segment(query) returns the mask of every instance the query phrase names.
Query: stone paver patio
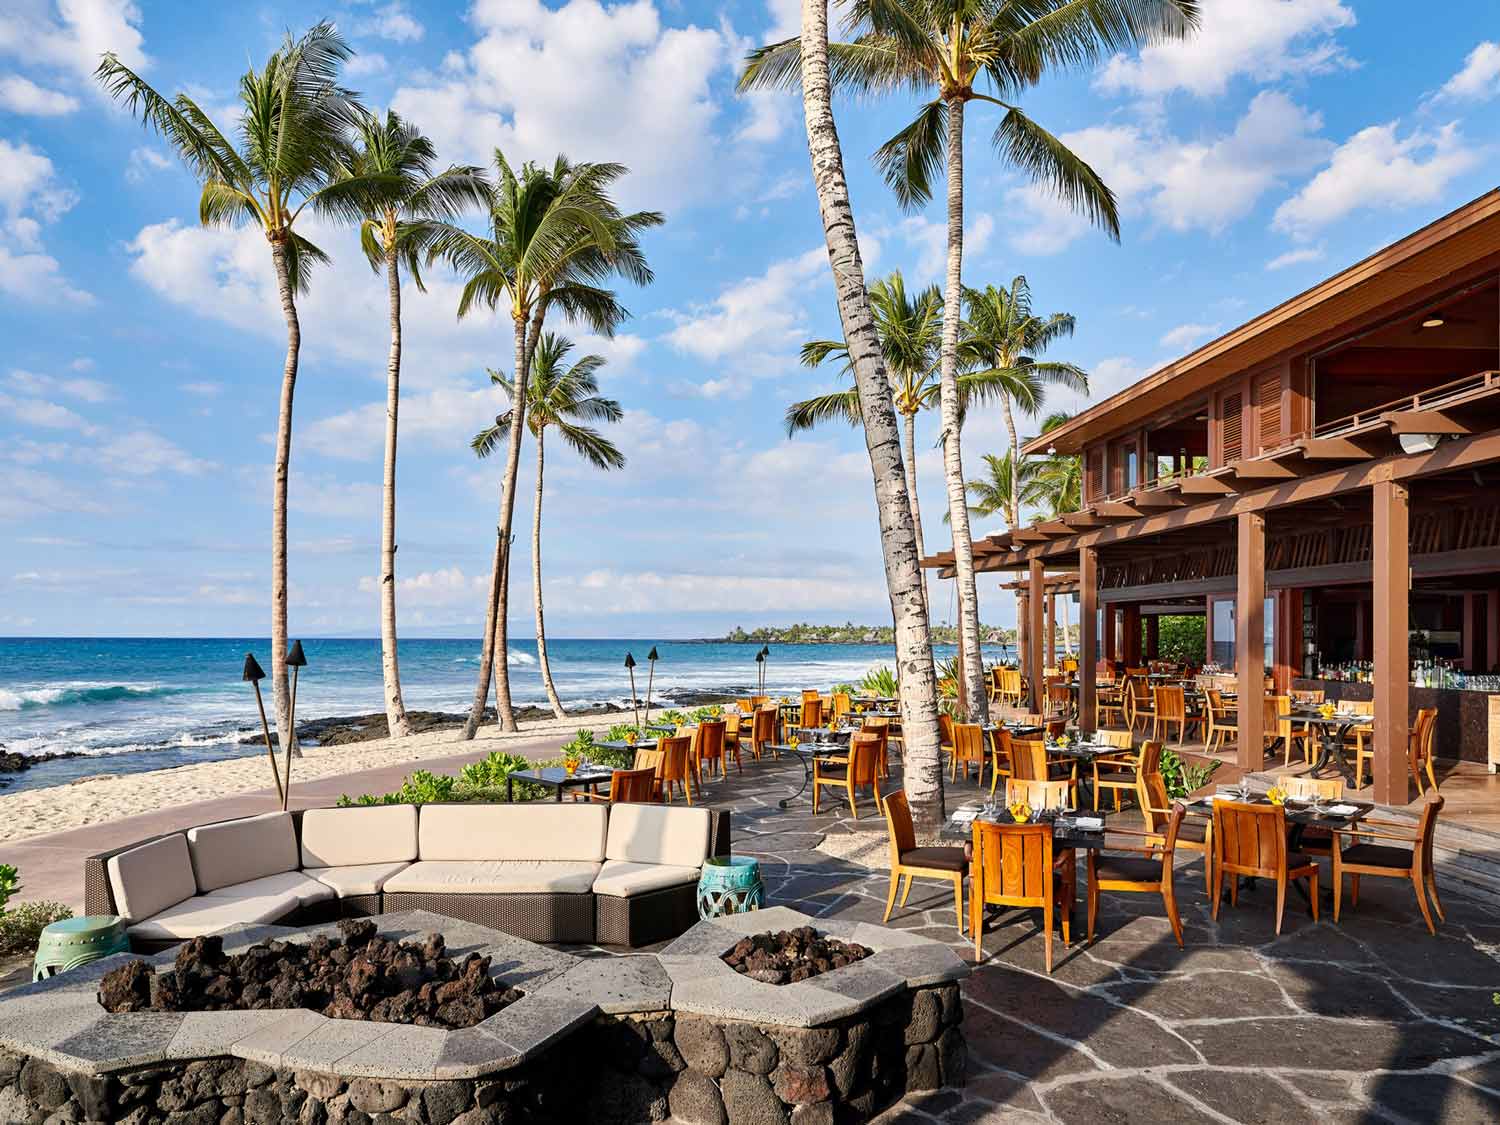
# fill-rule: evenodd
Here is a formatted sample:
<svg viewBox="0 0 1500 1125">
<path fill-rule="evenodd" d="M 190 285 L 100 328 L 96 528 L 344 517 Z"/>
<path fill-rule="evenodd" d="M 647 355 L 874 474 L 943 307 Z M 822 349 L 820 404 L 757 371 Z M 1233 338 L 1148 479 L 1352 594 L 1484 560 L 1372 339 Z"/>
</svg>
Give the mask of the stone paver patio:
<svg viewBox="0 0 1500 1125">
<path fill-rule="evenodd" d="M 1364 879 L 1359 905 L 1333 924 L 1324 864 L 1323 922 L 1313 923 L 1299 898 L 1290 899 L 1282 937 L 1273 936 L 1274 889 L 1263 883 L 1212 920 L 1200 859 L 1179 866 L 1176 889 L 1188 948 L 1178 951 L 1156 896 L 1104 894 L 1096 944 L 1085 948 L 1081 868 L 1073 947 L 1060 947 L 1052 976 L 1045 975 L 1038 912 L 1008 912 L 991 921 L 984 938 L 985 960 L 964 985 L 970 1053 L 968 1087 L 891 1110 L 881 1122 L 1061 1121 L 1066 1122 L 1500 1122 L 1500 905 L 1438 875 L 1448 919 L 1435 938 L 1426 932 L 1407 883 Z M 775 802 L 796 788 L 802 772 L 798 764 L 761 762 L 725 782 L 710 782 L 703 799 L 734 808 L 734 851 L 760 858 L 771 904 L 793 906 L 813 915 L 880 922 L 889 876 L 815 850 L 826 833 L 862 832 L 884 841 L 884 824 L 867 801 L 856 824 L 846 809 L 813 816 L 806 795 L 784 811 Z M 896 909 L 890 925 L 944 940 L 973 957 L 954 929 L 951 886 L 917 882 L 907 910 Z M 950 791 L 961 801 L 974 793 L 972 782 Z"/>
</svg>

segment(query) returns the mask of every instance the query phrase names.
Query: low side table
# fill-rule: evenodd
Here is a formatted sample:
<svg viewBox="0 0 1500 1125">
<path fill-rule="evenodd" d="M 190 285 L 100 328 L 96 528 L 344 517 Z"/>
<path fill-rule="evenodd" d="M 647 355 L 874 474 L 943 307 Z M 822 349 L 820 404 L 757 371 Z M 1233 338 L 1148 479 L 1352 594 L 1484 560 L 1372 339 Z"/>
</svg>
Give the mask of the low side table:
<svg viewBox="0 0 1500 1125">
<path fill-rule="evenodd" d="M 744 913 L 760 909 L 764 904 L 764 886 L 757 859 L 741 856 L 707 858 L 703 867 L 698 887 L 697 902 L 700 918 L 705 920 L 730 914 Z"/>
<path fill-rule="evenodd" d="M 33 967 L 33 980 L 37 981 L 117 953 L 129 951 L 129 941 L 121 918 L 112 915 L 86 916 L 63 919 L 49 924 L 41 933 Z"/>
</svg>

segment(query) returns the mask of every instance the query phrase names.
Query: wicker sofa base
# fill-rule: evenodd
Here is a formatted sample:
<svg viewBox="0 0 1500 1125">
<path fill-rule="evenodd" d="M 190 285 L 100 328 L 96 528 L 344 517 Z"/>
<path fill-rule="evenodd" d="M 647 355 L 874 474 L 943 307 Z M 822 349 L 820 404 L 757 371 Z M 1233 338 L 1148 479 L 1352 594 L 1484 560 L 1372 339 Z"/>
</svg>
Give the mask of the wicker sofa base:
<svg viewBox="0 0 1500 1125">
<path fill-rule="evenodd" d="M 600 895 L 595 898 L 595 940 L 598 944 L 637 947 L 674 938 L 683 933 L 698 921 L 696 901 L 696 883 L 678 886 L 628 897 Z"/>
<path fill-rule="evenodd" d="M 382 895 L 384 912 L 390 913 L 411 910 L 423 910 L 483 925 L 526 940 L 541 943 L 592 943 L 595 939 L 594 895 L 590 893 L 573 894 L 561 893 L 468 894 L 454 893 L 386 893 Z"/>
</svg>

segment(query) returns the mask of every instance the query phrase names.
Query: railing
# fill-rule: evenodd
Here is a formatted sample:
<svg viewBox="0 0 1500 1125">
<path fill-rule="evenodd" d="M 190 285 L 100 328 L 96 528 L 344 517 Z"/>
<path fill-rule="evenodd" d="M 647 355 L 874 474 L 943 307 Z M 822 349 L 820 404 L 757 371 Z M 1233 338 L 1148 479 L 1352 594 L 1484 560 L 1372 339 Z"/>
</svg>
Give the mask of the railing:
<svg viewBox="0 0 1500 1125">
<path fill-rule="evenodd" d="M 1313 431 L 1315 436 L 1335 436 L 1376 422 L 1383 413 L 1400 410 L 1432 409 L 1479 391 L 1490 390 L 1500 387 L 1500 373 L 1492 370 L 1473 374 L 1339 418 L 1317 425 Z"/>
</svg>

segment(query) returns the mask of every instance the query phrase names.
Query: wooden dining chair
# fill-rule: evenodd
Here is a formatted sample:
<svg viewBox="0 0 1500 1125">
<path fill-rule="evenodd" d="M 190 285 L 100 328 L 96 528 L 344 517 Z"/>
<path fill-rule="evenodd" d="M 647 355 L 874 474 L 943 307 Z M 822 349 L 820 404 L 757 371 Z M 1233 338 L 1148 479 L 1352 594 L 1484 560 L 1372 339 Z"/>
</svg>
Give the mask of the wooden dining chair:
<svg viewBox="0 0 1500 1125">
<path fill-rule="evenodd" d="M 751 697 L 752 710 L 757 710 L 771 704 L 772 702 L 770 695 L 760 694 L 762 695 L 755 695 Z"/>
<path fill-rule="evenodd" d="M 1212 918 L 1217 922 L 1225 877 L 1229 877 L 1231 903 L 1236 906 L 1240 877 L 1263 878 L 1274 881 L 1276 888 L 1276 935 L 1281 933 L 1287 887 L 1290 880 L 1307 879 L 1312 919 L 1318 921 L 1318 864 L 1305 854 L 1289 852 L 1285 811 L 1279 806 L 1220 800 L 1213 804 L 1214 870 Z"/>
<path fill-rule="evenodd" d="M 1221 690 L 1206 687 L 1203 692 L 1205 701 L 1205 749 L 1210 753 L 1223 749 L 1228 741 L 1238 742 L 1237 713 L 1224 702 Z"/>
<path fill-rule="evenodd" d="M 993 801 L 996 788 L 1001 778 L 1013 777 L 1011 737 L 1009 731 L 1002 726 L 997 726 L 989 732 L 992 780 L 990 790 L 990 800 Z"/>
<path fill-rule="evenodd" d="M 1444 804 L 1442 796 L 1435 796 L 1424 805 L 1416 829 L 1396 821 L 1363 819 L 1347 829 L 1336 829 L 1337 835 L 1357 838 L 1350 846 L 1333 851 L 1334 917 L 1336 923 L 1340 917 L 1342 884 L 1345 874 L 1351 878 L 1351 907 L 1357 904 L 1361 876 L 1405 879 L 1411 882 L 1421 912 L 1431 935 L 1436 932 L 1428 900 L 1429 895 L 1440 920 L 1445 921 L 1446 916 L 1438 894 L 1433 857 L 1433 846 L 1437 817 Z M 1409 844 L 1409 849 L 1382 843 L 1365 843 L 1364 840 L 1385 840 Z"/>
<path fill-rule="evenodd" d="M 946 712 L 940 711 L 938 715 L 939 731 L 939 747 L 940 759 L 944 755 L 951 757 L 954 753 L 955 741 L 954 728 L 955 724 L 952 716 Z"/>
<path fill-rule="evenodd" d="M 1434 792 L 1438 790 L 1433 761 L 1438 712 L 1436 708 L 1423 708 L 1418 711 L 1408 738 L 1408 766 L 1419 795 L 1425 795 L 1426 790 L 1422 780 L 1423 768 Z"/>
<path fill-rule="evenodd" d="M 611 771 L 609 790 L 607 794 L 588 793 L 590 799 L 611 804 L 624 803 L 648 803 L 653 801 L 657 771 L 655 762 L 641 768 L 625 769 L 615 769 Z M 653 751 L 638 751 L 637 758 L 642 754 L 660 754 Z"/>
<path fill-rule="evenodd" d="M 691 756 L 692 736 L 680 735 L 661 739 L 659 746 L 662 757 L 657 776 L 657 785 L 660 798 L 667 803 L 672 803 L 675 798 L 675 790 L 681 786 L 687 804 L 692 806 L 692 771 Z"/>
<path fill-rule="evenodd" d="M 1321 689 L 1292 689 L 1289 694 L 1294 703 L 1305 705 L 1319 705 L 1325 701 L 1326 691 Z"/>
<path fill-rule="evenodd" d="M 878 736 L 880 741 L 877 763 L 878 773 L 882 780 L 889 777 L 890 720 L 885 717 L 867 717 L 862 720 L 861 730 Z"/>
<path fill-rule="evenodd" d="M 1047 710 L 1049 717 L 1066 719 L 1071 717 L 1073 705 L 1073 695 L 1068 684 L 1054 679 L 1047 684 L 1046 699 Z"/>
<path fill-rule="evenodd" d="M 722 778 L 725 772 L 726 735 L 727 725 L 724 720 L 705 720 L 698 725 L 697 748 L 698 773 L 700 777 L 709 768 L 716 767 L 718 775 Z"/>
<path fill-rule="evenodd" d="M 815 695 L 810 699 L 803 699 L 800 716 L 802 729 L 814 729 L 823 726 L 823 707 L 821 699 Z"/>
<path fill-rule="evenodd" d="M 1042 739 L 1022 739 L 1011 736 L 1010 741 L 1012 775 L 1017 779 L 1028 780 L 1048 780 L 1046 746 Z"/>
<path fill-rule="evenodd" d="M 978 784 L 982 786 L 988 756 L 985 752 L 983 730 L 978 723 L 952 723 L 953 742 L 950 754 L 950 780 L 954 780 L 961 764 L 966 782 L 970 776 L 970 766 L 978 766 Z"/>
<path fill-rule="evenodd" d="M 963 890 L 969 866 L 964 848 L 950 846 L 918 847 L 908 801 L 903 790 L 898 790 L 884 797 L 884 813 L 888 830 L 890 854 L 890 885 L 883 923 L 888 922 L 896 901 L 898 883 L 904 882 L 900 906 L 905 909 L 913 878 L 928 878 L 950 881 L 953 886 L 957 926 L 961 936 L 965 933 Z"/>
<path fill-rule="evenodd" d="M 748 715 L 753 713 L 755 706 L 750 698 L 741 698 L 736 700 L 737 705 L 741 713 Z"/>
<path fill-rule="evenodd" d="M 1005 825 L 977 819 L 973 822 L 969 922 L 974 941 L 976 963 L 982 960 L 983 912 L 990 905 L 1017 908 L 1039 908 L 1042 912 L 1046 970 L 1052 972 L 1054 927 L 1060 919 L 1064 945 L 1071 942 L 1071 910 L 1076 891 L 1076 861 L 1070 848 L 1064 856 L 1054 853 L 1052 824 Z"/>
<path fill-rule="evenodd" d="M 992 704 L 1000 702 L 1002 694 L 1002 677 L 1003 669 L 996 667 L 990 669 L 987 679 L 987 700 Z"/>
<path fill-rule="evenodd" d="M 1274 695 L 1266 698 L 1265 731 L 1268 738 L 1273 736 L 1281 740 L 1283 752 L 1283 768 L 1289 768 L 1291 754 L 1299 750 L 1304 764 L 1311 764 L 1315 759 L 1313 731 L 1308 725 L 1296 721 L 1291 715 L 1293 699 L 1291 695 Z"/>
<path fill-rule="evenodd" d="M 1137 674 L 1128 673 L 1125 683 L 1128 729 L 1134 731 L 1138 724 L 1145 731 L 1149 725 L 1154 729 L 1156 715 L 1154 699 L 1151 686 L 1143 673 Z"/>
<path fill-rule="evenodd" d="M 822 788 L 832 786 L 843 790 L 849 802 L 852 818 L 858 819 L 857 791 L 866 788 L 872 789 L 877 811 L 883 808 L 877 764 L 879 749 L 879 735 L 860 732 L 851 736 L 848 752 L 813 757 L 812 791 L 813 814 L 820 812 L 820 795 Z"/>
<path fill-rule="evenodd" d="M 1127 792 L 1134 795 L 1137 784 L 1138 757 L 1133 751 L 1133 736 L 1131 731 L 1109 731 L 1101 730 L 1094 733 L 1094 741 L 1120 748 L 1120 754 L 1100 754 L 1091 761 L 1093 810 L 1098 812 L 1100 792 L 1106 790 L 1110 791 L 1116 812 L 1121 808 L 1120 793 Z"/>
<path fill-rule="evenodd" d="M 1279 777 L 1276 783 L 1289 798 L 1309 801 L 1317 799 L 1333 801 L 1339 801 L 1344 798 L 1345 788 L 1342 776 L 1324 779 L 1304 775 Z M 1309 855 L 1330 858 L 1337 839 L 1330 829 L 1314 825 L 1302 829 L 1299 842 L 1299 850 Z"/>
<path fill-rule="evenodd" d="M 1118 722 L 1121 726 L 1126 726 L 1126 702 L 1122 684 L 1097 684 L 1096 689 L 1096 705 L 1095 722 L 1096 728 L 1103 728 L 1108 722 Z"/>
<path fill-rule="evenodd" d="M 1161 768 L 1162 746 L 1159 742 L 1147 741 L 1141 745 L 1139 752 L 1137 800 L 1141 810 L 1148 839 L 1159 843 L 1165 841 L 1165 831 L 1173 806 Z M 1210 818 L 1194 815 L 1187 818 L 1179 830 L 1176 842 L 1176 848 L 1202 853 L 1204 860 L 1205 889 L 1212 894 L 1213 878 L 1212 849 L 1212 822 Z"/>
<path fill-rule="evenodd" d="M 753 718 L 751 734 L 751 754 L 757 760 L 761 759 L 770 745 L 774 743 L 777 720 L 777 709 L 772 706 L 764 706 L 757 709 Z"/>
<path fill-rule="evenodd" d="M 1179 748 L 1185 742 L 1187 729 L 1201 727 L 1202 716 L 1188 714 L 1186 702 L 1186 694 L 1182 685 L 1161 685 L 1153 688 L 1153 706 L 1152 739 L 1164 741 L 1163 734 L 1169 734 L 1171 725 L 1175 723 L 1177 727 Z"/>
<path fill-rule="evenodd" d="M 1135 847 L 1108 843 L 1108 852 L 1089 848 L 1086 861 L 1087 879 L 1086 895 L 1087 907 L 1086 941 L 1091 944 L 1094 939 L 1100 892 L 1160 893 L 1164 909 L 1179 948 L 1184 948 L 1183 931 L 1175 897 L 1173 864 L 1177 839 L 1185 819 L 1185 808 L 1180 804 L 1174 804 L 1160 841 L 1152 841 L 1146 834 L 1122 829 L 1110 829 L 1109 836 L 1137 836 L 1147 839 L 1146 845 Z M 1135 853 L 1127 856 L 1112 854 L 1122 851 Z"/>
<path fill-rule="evenodd" d="M 1005 786 L 1005 804 L 1007 808 L 1022 801 L 1033 811 L 1052 809 L 1062 810 L 1072 808 L 1070 788 L 1066 781 L 1018 780 L 1014 778 L 1007 778 Z"/>
<path fill-rule="evenodd" d="M 740 740 L 742 715 L 737 712 L 731 712 L 726 714 L 724 721 L 723 748 L 724 761 L 722 766 L 727 772 L 727 759 L 731 754 L 735 758 L 738 772 L 743 774 Z"/>
<path fill-rule="evenodd" d="M 837 691 L 832 693 L 831 698 L 832 716 L 834 720 L 842 722 L 850 713 L 852 704 L 850 693 Z"/>
</svg>

